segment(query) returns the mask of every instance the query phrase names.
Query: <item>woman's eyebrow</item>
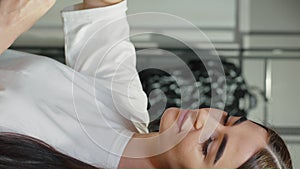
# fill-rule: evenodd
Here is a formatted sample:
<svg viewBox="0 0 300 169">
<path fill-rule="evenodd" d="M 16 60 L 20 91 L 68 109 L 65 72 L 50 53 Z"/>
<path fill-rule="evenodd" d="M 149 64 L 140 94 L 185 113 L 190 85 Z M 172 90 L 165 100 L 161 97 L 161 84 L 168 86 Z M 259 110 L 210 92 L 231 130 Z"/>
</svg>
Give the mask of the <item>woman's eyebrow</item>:
<svg viewBox="0 0 300 169">
<path fill-rule="evenodd" d="M 229 135 L 225 134 L 220 145 L 216 154 L 215 161 L 214 159 L 214 164 L 221 158 L 226 147 L 227 143 L 228 136 Z M 234 126 L 242 123 L 248 120 L 244 115 L 243 117 L 242 117 L 238 120 L 234 122 L 232 126 Z"/>
<path fill-rule="evenodd" d="M 248 120 L 247 117 L 244 116 L 242 117 L 238 120 L 234 122 L 232 126 L 234 126 L 242 123 L 243 122 L 247 121 Z"/>
<path fill-rule="evenodd" d="M 222 157 L 223 153 L 227 143 L 228 137 L 228 136 L 229 135 L 225 134 L 219 147 L 215 157 L 214 164 Z"/>
</svg>

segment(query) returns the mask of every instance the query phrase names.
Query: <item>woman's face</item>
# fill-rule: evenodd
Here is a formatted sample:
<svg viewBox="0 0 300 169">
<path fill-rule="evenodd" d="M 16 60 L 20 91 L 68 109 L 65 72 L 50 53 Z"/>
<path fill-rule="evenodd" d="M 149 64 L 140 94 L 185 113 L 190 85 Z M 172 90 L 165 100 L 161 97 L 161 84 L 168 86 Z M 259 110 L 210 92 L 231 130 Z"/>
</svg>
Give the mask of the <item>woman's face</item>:
<svg viewBox="0 0 300 169">
<path fill-rule="evenodd" d="M 171 108 L 165 112 L 161 120 L 160 130 L 159 133 L 162 134 L 169 131 L 173 131 L 174 137 L 181 135 L 185 132 L 185 137 L 170 150 L 164 153 L 167 163 L 173 168 L 236 168 L 240 166 L 245 162 L 256 152 L 267 145 L 267 133 L 265 129 L 244 118 L 236 117 L 230 117 L 226 120 L 227 113 L 219 110 L 213 109 L 204 109 L 185 111 L 175 108 Z M 218 123 L 217 128 L 212 132 L 211 139 L 207 140 L 204 143 L 199 141 L 200 137 L 205 125 L 207 125 L 206 122 L 209 117 L 209 113 L 221 113 L 221 120 L 216 122 Z M 177 130 L 167 130 L 171 128 L 175 129 Z M 210 110 L 215 110 L 211 112 L 209 112 Z"/>
</svg>

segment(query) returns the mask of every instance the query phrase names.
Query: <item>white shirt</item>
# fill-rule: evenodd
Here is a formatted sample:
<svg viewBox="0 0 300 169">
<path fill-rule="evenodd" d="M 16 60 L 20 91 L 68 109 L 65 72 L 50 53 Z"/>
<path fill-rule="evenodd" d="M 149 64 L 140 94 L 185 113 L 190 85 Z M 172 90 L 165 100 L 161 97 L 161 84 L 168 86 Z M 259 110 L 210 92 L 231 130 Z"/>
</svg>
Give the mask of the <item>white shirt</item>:
<svg viewBox="0 0 300 169">
<path fill-rule="evenodd" d="M 66 8 L 62 14 L 64 23 L 66 58 L 67 66 L 48 58 L 26 53 L 8 50 L 0 56 L 0 132 L 14 132 L 31 136 L 39 139 L 49 144 L 61 152 L 97 167 L 106 168 L 117 168 L 121 156 L 127 144 L 135 131 L 147 132 L 147 124 L 149 120 L 147 109 L 147 99 L 142 89 L 135 66 L 136 60 L 134 47 L 129 40 L 129 27 L 126 19 L 127 1 L 107 7 L 76 11 L 74 7 Z"/>
</svg>

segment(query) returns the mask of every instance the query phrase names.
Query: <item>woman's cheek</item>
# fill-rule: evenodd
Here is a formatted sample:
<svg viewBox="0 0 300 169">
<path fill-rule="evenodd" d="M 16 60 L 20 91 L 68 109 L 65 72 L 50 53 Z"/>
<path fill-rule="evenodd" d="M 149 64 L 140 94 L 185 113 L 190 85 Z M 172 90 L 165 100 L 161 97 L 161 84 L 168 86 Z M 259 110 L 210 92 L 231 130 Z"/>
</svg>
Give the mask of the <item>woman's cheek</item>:
<svg viewBox="0 0 300 169">
<path fill-rule="evenodd" d="M 172 126 L 172 125 L 176 124 L 178 114 L 180 113 L 180 109 L 176 108 L 170 108 L 166 110 L 163 115 L 161 119 L 160 126 L 160 131 L 159 131 L 160 133 L 166 130 Z"/>
<path fill-rule="evenodd" d="M 177 145 L 170 151 L 173 159 L 174 168 L 206 168 L 207 166 L 203 160 L 204 158 L 202 154 L 202 150 L 201 146 L 197 143 L 197 134 L 193 132 L 192 133 L 188 135 Z"/>
</svg>

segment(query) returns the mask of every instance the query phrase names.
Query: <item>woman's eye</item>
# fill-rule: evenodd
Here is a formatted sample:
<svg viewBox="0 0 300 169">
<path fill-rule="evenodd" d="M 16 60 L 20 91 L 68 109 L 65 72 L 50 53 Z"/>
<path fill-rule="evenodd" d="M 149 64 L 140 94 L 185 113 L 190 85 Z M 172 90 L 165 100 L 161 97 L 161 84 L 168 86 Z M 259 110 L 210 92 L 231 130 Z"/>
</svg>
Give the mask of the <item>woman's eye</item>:
<svg viewBox="0 0 300 169">
<path fill-rule="evenodd" d="M 206 157 L 208 153 L 208 149 L 213 140 L 210 136 L 210 138 L 204 142 L 202 150 L 203 155 Z"/>
</svg>

